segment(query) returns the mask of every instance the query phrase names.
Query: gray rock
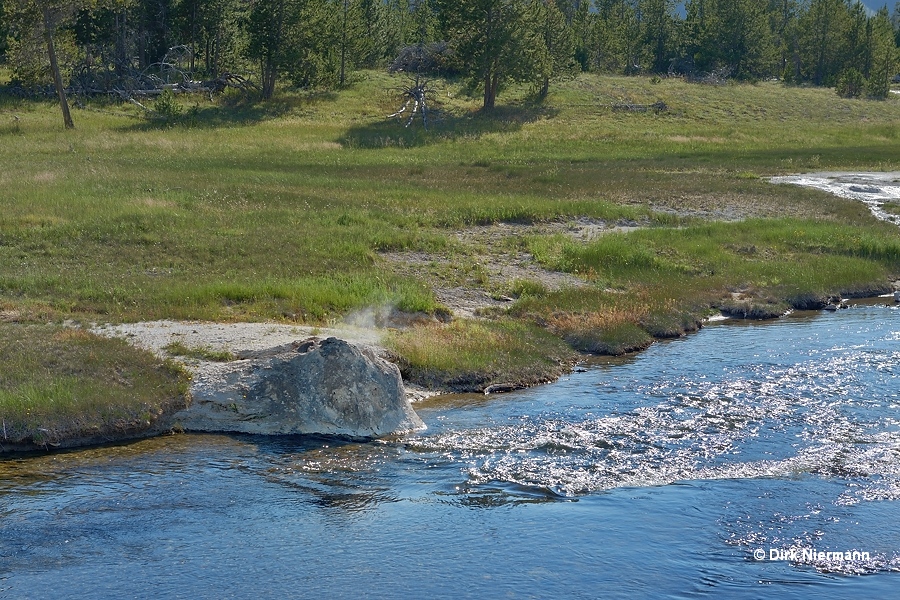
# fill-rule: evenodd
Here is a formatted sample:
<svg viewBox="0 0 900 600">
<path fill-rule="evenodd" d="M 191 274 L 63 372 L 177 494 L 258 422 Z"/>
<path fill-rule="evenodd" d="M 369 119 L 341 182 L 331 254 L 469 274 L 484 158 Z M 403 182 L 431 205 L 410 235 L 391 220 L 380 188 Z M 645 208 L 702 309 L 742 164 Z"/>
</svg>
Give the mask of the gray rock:
<svg viewBox="0 0 900 600">
<path fill-rule="evenodd" d="M 311 338 L 290 348 L 277 348 L 274 354 L 230 362 L 205 370 L 192 386 L 192 403 L 190 407 L 173 415 L 173 424 L 189 431 L 250 433 L 255 434 L 320 434 L 345 436 L 355 438 L 369 438 L 426 428 L 407 400 L 398 368 L 367 349 L 363 349 L 338 338 Z"/>
</svg>

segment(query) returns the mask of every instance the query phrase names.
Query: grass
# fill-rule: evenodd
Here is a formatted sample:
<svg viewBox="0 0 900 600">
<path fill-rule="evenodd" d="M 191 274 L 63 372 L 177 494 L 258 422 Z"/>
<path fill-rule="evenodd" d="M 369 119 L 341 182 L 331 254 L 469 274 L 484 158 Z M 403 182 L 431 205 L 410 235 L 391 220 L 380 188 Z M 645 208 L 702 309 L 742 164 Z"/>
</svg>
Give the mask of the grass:
<svg viewBox="0 0 900 600">
<path fill-rule="evenodd" d="M 173 342 L 164 347 L 164 350 L 173 356 L 203 360 L 213 362 L 229 362 L 235 360 L 236 356 L 232 352 L 225 350 L 215 350 L 206 346 L 198 347 L 190 347 L 180 342 Z"/>
<path fill-rule="evenodd" d="M 534 237 L 527 242 L 531 252 L 548 268 L 580 274 L 595 285 L 521 300 L 513 309 L 513 313 L 544 325 L 584 351 L 617 355 L 645 347 L 655 338 L 676 336 L 696 329 L 699 321 L 710 306 L 741 317 L 768 318 L 778 316 L 791 308 L 819 308 L 834 298 L 872 295 L 888 291 L 900 265 L 900 238 L 893 226 L 876 223 L 865 226 L 842 225 L 833 222 L 785 218 L 706 223 L 679 228 L 652 228 L 625 234 L 610 234 L 586 245 L 561 235 Z"/>
<path fill-rule="evenodd" d="M 77 111 L 79 129 L 68 136 L 59 131 L 52 105 L 20 104 L 19 109 L 0 109 L 0 122 L 20 112 L 20 131 L 0 147 L 0 182 L 7 191 L 0 226 L 0 293 L 7 298 L 41 300 L 64 312 L 118 320 L 162 317 L 234 320 L 275 318 L 322 323 L 359 305 L 395 303 L 411 310 L 435 310 L 427 291 L 390 273 L 377 254 L 386 250 L 432 251 L 446 247 L 450 228 L 503 221 L 538 222 L 575 215 L 607 220 L 651 218 L 665 225 L 669 209 L 713 217 L 733 211 L 766 216 L 784 213 L 862 223 L 868 220 L 862 207 L 799 190 L 779 188 L 746 176 L 747 169 L 853 168 L 860 153 L 843 149 L 848 137 L 871 143 L 882 167 L 892 160 L 897 128 L 844 121 L 832 126 L 834 148 L 807 147 L 822 138 L 821 127 L 802 126 L 809 138 L 779 155 L 769 147 L 776 134 L 765 120 L 748 120 L 742 135 L 701 135 L 702 131 L 722 128 L 725 113 L 711 116 L 607 114 L 573 105 L 552 116 L 492 132 L 493 119 L 463 110 L 457 120 L 472 121 L 470 137 L 446 139 L 438 127 L 430 143 L 410 148 L 355 149 L 340 142 L 356 121 L 386 128 L 375 107 L 362 108 L 353 89 L 335 100 L 297 99 L 298 106 L 277 117 L 217 128 L 146 129 L 127 107 L 110 106 L 101 112 Z M 837 104 L 841 100 L 820 95 L 817 103 Z M 800 114 L 783 127 L 797 132 Z M 811 90 L 771 90 L 809 96 Z M 369 88 L 389 84 L 374 76 Z M 867 103 L 868 110 L 883 111 L 881 103 Z M 719 138 L 738 141 L 734 146 L 720 143 Z M 875 113 L 868 121 L 888 119 Z M 745 85 L 740 93 L 757 91 Z"/>
<path fill-rule="evenodd" d="M 502 222 L 539 223 L 575 218 L 645 224 L 646 229 L 582 243 L 563 236 L 532 236 L 519 242 L 546 267 L 578 274 L 587 287 L 550 292 L 539 282 L 524 281 L 486 292 L 518 299 L 508 317 L 494 323 L 457 323 L 399 334 L 394 343 L 409 371 L 443 383 L 477 372 L 482 383 L 523 377 L 540 356 L 556 365 L 563 352 L 541 335 L 550 334 L 582 350 L 616 353 L 643 347 L 653 339 L 688 332 L 712 306 L 757 314 L 810 304 L 830 294 L 878 291 L 900 273 L 895 230 L 874 220 L 862 204 L 767 181 L 767 176 L 814 170 L 900 170 L 900 96 L 880 102 L 841 99 L 828 89 L 788 87 L 775 83 L 702 87 L 671 78 L 654 85 L 648 79 L 586 75 L 558 84 L 543 103 L 534 103 L 525 87 L 504 91 L 501 107 L 488 115 L 453 81 L 435 81 L 441 111 L 427 131 L 384 118 L 397 109 L 396 78 L 371 71 L 339 93 L 283 92 L 273 102 L 255 103 L 231 94 L 217 100 L 180 97 L 173 118 L 148 120 L 132 105 L 97 100 L 74 111 L 76 130 L 64 131 L 55 105 L 0 96 L 0 304 L 19 321 L 126 321 L 165 318 L 229 321 L 270 320 L 327 325 L 351 311 L 374 305 L 438 314 L 443 310 L 426 280 L 408 276 L 381 255 L 387 251 L 464 257 L 473 250 L 455 234 L 462 228 Z M 71 382 L 62 370 L 46 385 L 9 392 L 18 397 L 64 397 Z M 616 103 L 650 104 L 659 100 L 670 108 L 661 114 L 612 111 Z M 46 349 L 68 345 L 48 329 L 33 329 Z M 487 276 L 466 278 L 480 286 Z"/>
<path fill-rule="evenodd" d="M 147 430 L 164 412 L 184 406 L 187 387 L 186 375 L 172 364 L 161 364 L 150 354 L 133 348 L 123 341 L 100 338 L 82 330 L 49 325 L 6 324 L 0 324 L 0 409 L 1 432 L 0 451 L 17 446 L 52 447 L 78 438 L 101 441 Z"/>
<path fill-rule="evenodd" d="M 516 321 L 501 320 L 481 322 L 462 321 L 430 326 L 410 331 L 394 331 L 387 344 L 400 358 L 399 363 L 404 377 L 440 389 L 462 392 L 480 392 L 493 386 L 521 387 L 539 384 L 555 379 L 574 363 L 575 354 L 563 341 L 540 328 Z"/>
</svg>

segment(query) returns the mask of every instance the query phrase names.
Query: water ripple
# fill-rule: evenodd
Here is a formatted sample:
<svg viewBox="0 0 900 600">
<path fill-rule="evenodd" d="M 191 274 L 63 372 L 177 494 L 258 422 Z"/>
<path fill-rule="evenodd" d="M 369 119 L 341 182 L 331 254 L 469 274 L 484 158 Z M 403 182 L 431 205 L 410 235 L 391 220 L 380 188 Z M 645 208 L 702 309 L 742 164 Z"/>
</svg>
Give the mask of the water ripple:
<svg viewBox="0 0 900 600">
<path fill-rule="evenodd" d="M 739 369 L 727 368 L 721 380 L 679 378 L 622 386 L 617 393 L 637 394 L 657 402 L 601 417 L 579 408 L 510 418 L 514 422 L 413 437 L 406 443 L 410 451 L 435 456 L 450 456 L 465 464 L 464 471 L 473 485 L 503 482 L 549 490 L 569 497 L 618 487 L 661 485 L 681 480 L 780 476 L 799 472 L 851 478 L 880 473 L 882 478 L 851 495 L 857 499 L 893 498 L 898 486 L 891 458 L 896 458 L 898 437 L 896 422 L 886 431 L 881 398 L 867 398 L 865 394 L 892 377 L 891 367 L 900 356 L 895 352 L 856 349 L 830 352 L 827 360 L 818 358 L 783 368 L 759 364 Z"/>
</svg>

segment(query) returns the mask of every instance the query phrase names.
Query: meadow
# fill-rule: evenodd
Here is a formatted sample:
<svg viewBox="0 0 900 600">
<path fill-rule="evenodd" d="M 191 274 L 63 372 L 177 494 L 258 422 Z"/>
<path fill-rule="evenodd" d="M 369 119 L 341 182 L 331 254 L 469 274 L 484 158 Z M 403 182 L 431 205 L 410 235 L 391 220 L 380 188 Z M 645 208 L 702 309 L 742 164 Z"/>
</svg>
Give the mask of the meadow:
<svg viewBox="0 0 900 600">
<path fill-rule="evenodd" d="M 558 83 L 544 101 L 535 101 L 528 86 L 503 90 L 496 110 L 484 114 L 459 82 L 436 80 L 430 126 L 385 118 L 399 108 L 397 90 L 405 79 L 364 71 L 347 88 L 333 92 L 285 91 L 266 104 L 230 92 L 219 98 L 178 97 L 153 115 L 131 104 L 97 99 L 78 100 L 74 109 L 75 131 L 64 131 L 56 105 L 0 96 L 0 335 L 26 326 L 47 348 L 68 343 L 59 326 L 66 319 L 85 324 L 173 318 L 224 321 L 269 320 L 328 325 L 369 306 L 391 306 L 400 311 L 441 316 L 430 323 L 391 332 L 386 339 L 406 374 L 436 386 L 476 390 L 495 383 L 531 383 L 551 378 L 578 358 L 577 351 L 617 353 L 643 348 L 654 339 L 691 332 L 712 310 L 752 316 L 773 316 L 793 307 L 814 307 L 833 296 L 883 293 L 900 274 L 900 236 L 895 227 L 874 220 L 862 204 L 767 181 L 767 176 L 823 170 L 900 170 L 900 95 L 881 101 L 842 99 L 830 89 L 785 86 L 777 82 L 708 86 L 671 79 L 585 75 Z M 509 252 L 527 253 L 541 268 L 578 277 L 582 285 L 550 290 L 536 281 L 518 281 L 503 289 L 471 273 L 471 258 L 486 251 L 458 233 L 500 223 L 538 225 L 575 220 L 634 227 L 586 241 L 536 228 L 503 243 Z M 513 298 L 508 306 L 450 322 L 434 288 L 442 280 Z M 0 371 L 20 374 L 0 380 L 0 416 L 28 385 L 34 365 L 15 366 L 9 352 L 0 355 Z M 432 274 L 411 273 L 385 257 L 408 253 L 442 259 Z M 633 109 L 657 103 L 663 111 Z"/>
</svg>

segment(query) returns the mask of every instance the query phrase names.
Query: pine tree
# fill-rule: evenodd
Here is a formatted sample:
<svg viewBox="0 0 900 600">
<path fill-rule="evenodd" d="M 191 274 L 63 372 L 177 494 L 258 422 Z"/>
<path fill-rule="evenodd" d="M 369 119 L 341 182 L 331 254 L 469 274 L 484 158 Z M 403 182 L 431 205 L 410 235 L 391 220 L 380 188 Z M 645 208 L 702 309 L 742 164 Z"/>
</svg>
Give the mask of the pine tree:
<svg viewBox="0 0 900 600">
<path fill-rule="evenodd" d="M 597 12 L 594 21 L 591 52 L 593 64 L 603 71 L 631 74 L 639 69 L 639 46 L 640 26 L 635 6 L 628 0 L 597 0 L 596 5 Z"/>
<path fill-rule="evenodd" d="M 72 25 L 78 12 L 92 8 L 94 4 L 88 0 L 24 0 L 7 6 L 4 14 L 8 16 L 11 25 L 16 31 L 16 44 L 13 49 L 26 50 L 13 57 L 13 68 L 14 72 L 23 67 L 27 69 L 29 60 L 33 57 L 28 55 L 27 49 L 42 46 L 49 67 L 50 75 L 58 98 L 65 128 L 70 129 L 74 128 L 74 124 L 69 106 L 61 71 L 60 57 L 57 50 L 59 36 L 65 32 L 70 42 L 73 36 L 70 29 L 65 29 Z"/>
<path fill-rule="evenodd" d="M 301 22 L 303 6 L 299 0 L 253 0 L 247 17 L 246 30 L 248 37 L 247 56 L 258 62 L 260 69 L 261 93 L 264 100 L 273 97 L 277 78 L 296 64 L 295 44 L 301 36 L 298 30 Z"/>
<path fill-rule="evenodd" d="M 670 60 L 675 54 L 675 33 L 676 27 L 674 13 L 674 0 L 637 0 L 637 18 L 640 34 L 641 52 L 642 58 L 641 63 L 646 65 L 652 72 L 661 73 L 667 72 Z"/>
<path fill-rule="evenodd" d="M 540 32 L 535 29 L 533 19 L 529 19 L 527 0 L 438 0 L 434 3 L 438 8 L 444 31 L 452 44 L 459 69 L 483 87 L 483 108 L 489 110 L 494 108 L 501 83 L 509 79 L 518 80 L 533 79 L 540 69 L 542 46 Z"/>
<path fill-rule="evenodd" d="M 786 81 L 794 81 L 799 78 L 798 65 L 796 60 L 797 46 L 797 21 L 800 8 L 797 0 L 769 0 L 769 12 L 770 28 L 773 37 L 772 41 L 776 57 L 778 74 Z"/>
<path fill-rule="evenodd" d="M 7 39 L 8 33 L 8 26 L 7 22 L 8 18 L 4 11 L 4 0 L 0 0 L 0 64 L 4 64 L 6 61 L 6 52 L 8 45 Z"/>
<path fill-rule="evenodd" d="M 547 95 L 551 78 L 567 73 L 573 72 L 575 67 L 574 50 L 574 42 L 571 29 L 567 23 L 565 15 L 554 0 L 531 0 L 529 7 L 532 13 L 534 21 L 533 25 L 540 33 L 539 38 L 543 44 L 541 55 L 536 65 L 541 79 L 539 95 L 543 97 Z"/>
<path fill-rule="evenodd" d="M 719 2 L 718 7 L 720 27 L 718 41 L 720 50 L 719 54 L 722 64 L 730 69 L 733 76 L 740 79 L 753 79 L 770 75 L 774 69 L 775 48 L 772 39 L 767 7 L 757 0 L 732 0 L 728 2 Z"/>
<path fill-rule="evenodd" d="M 811 0 L 806 10 L 802 12 L 798 24 L 798 50 L 801 76 L 817 85 L 833 85 L 843 66 L 845 54 L 845 43 L 849 17 L 846 4 L 841 0 Z"/>
<path fill-rule="evenodd" d="M 900 71 L 900 53 L 886 7 L 878 11 L 875 16 L 871 18 L 871 65 L 867 87 L 869 94 L 876 98 L 885 98 L 889 95 L 891 79 Z"/>
</svg>

